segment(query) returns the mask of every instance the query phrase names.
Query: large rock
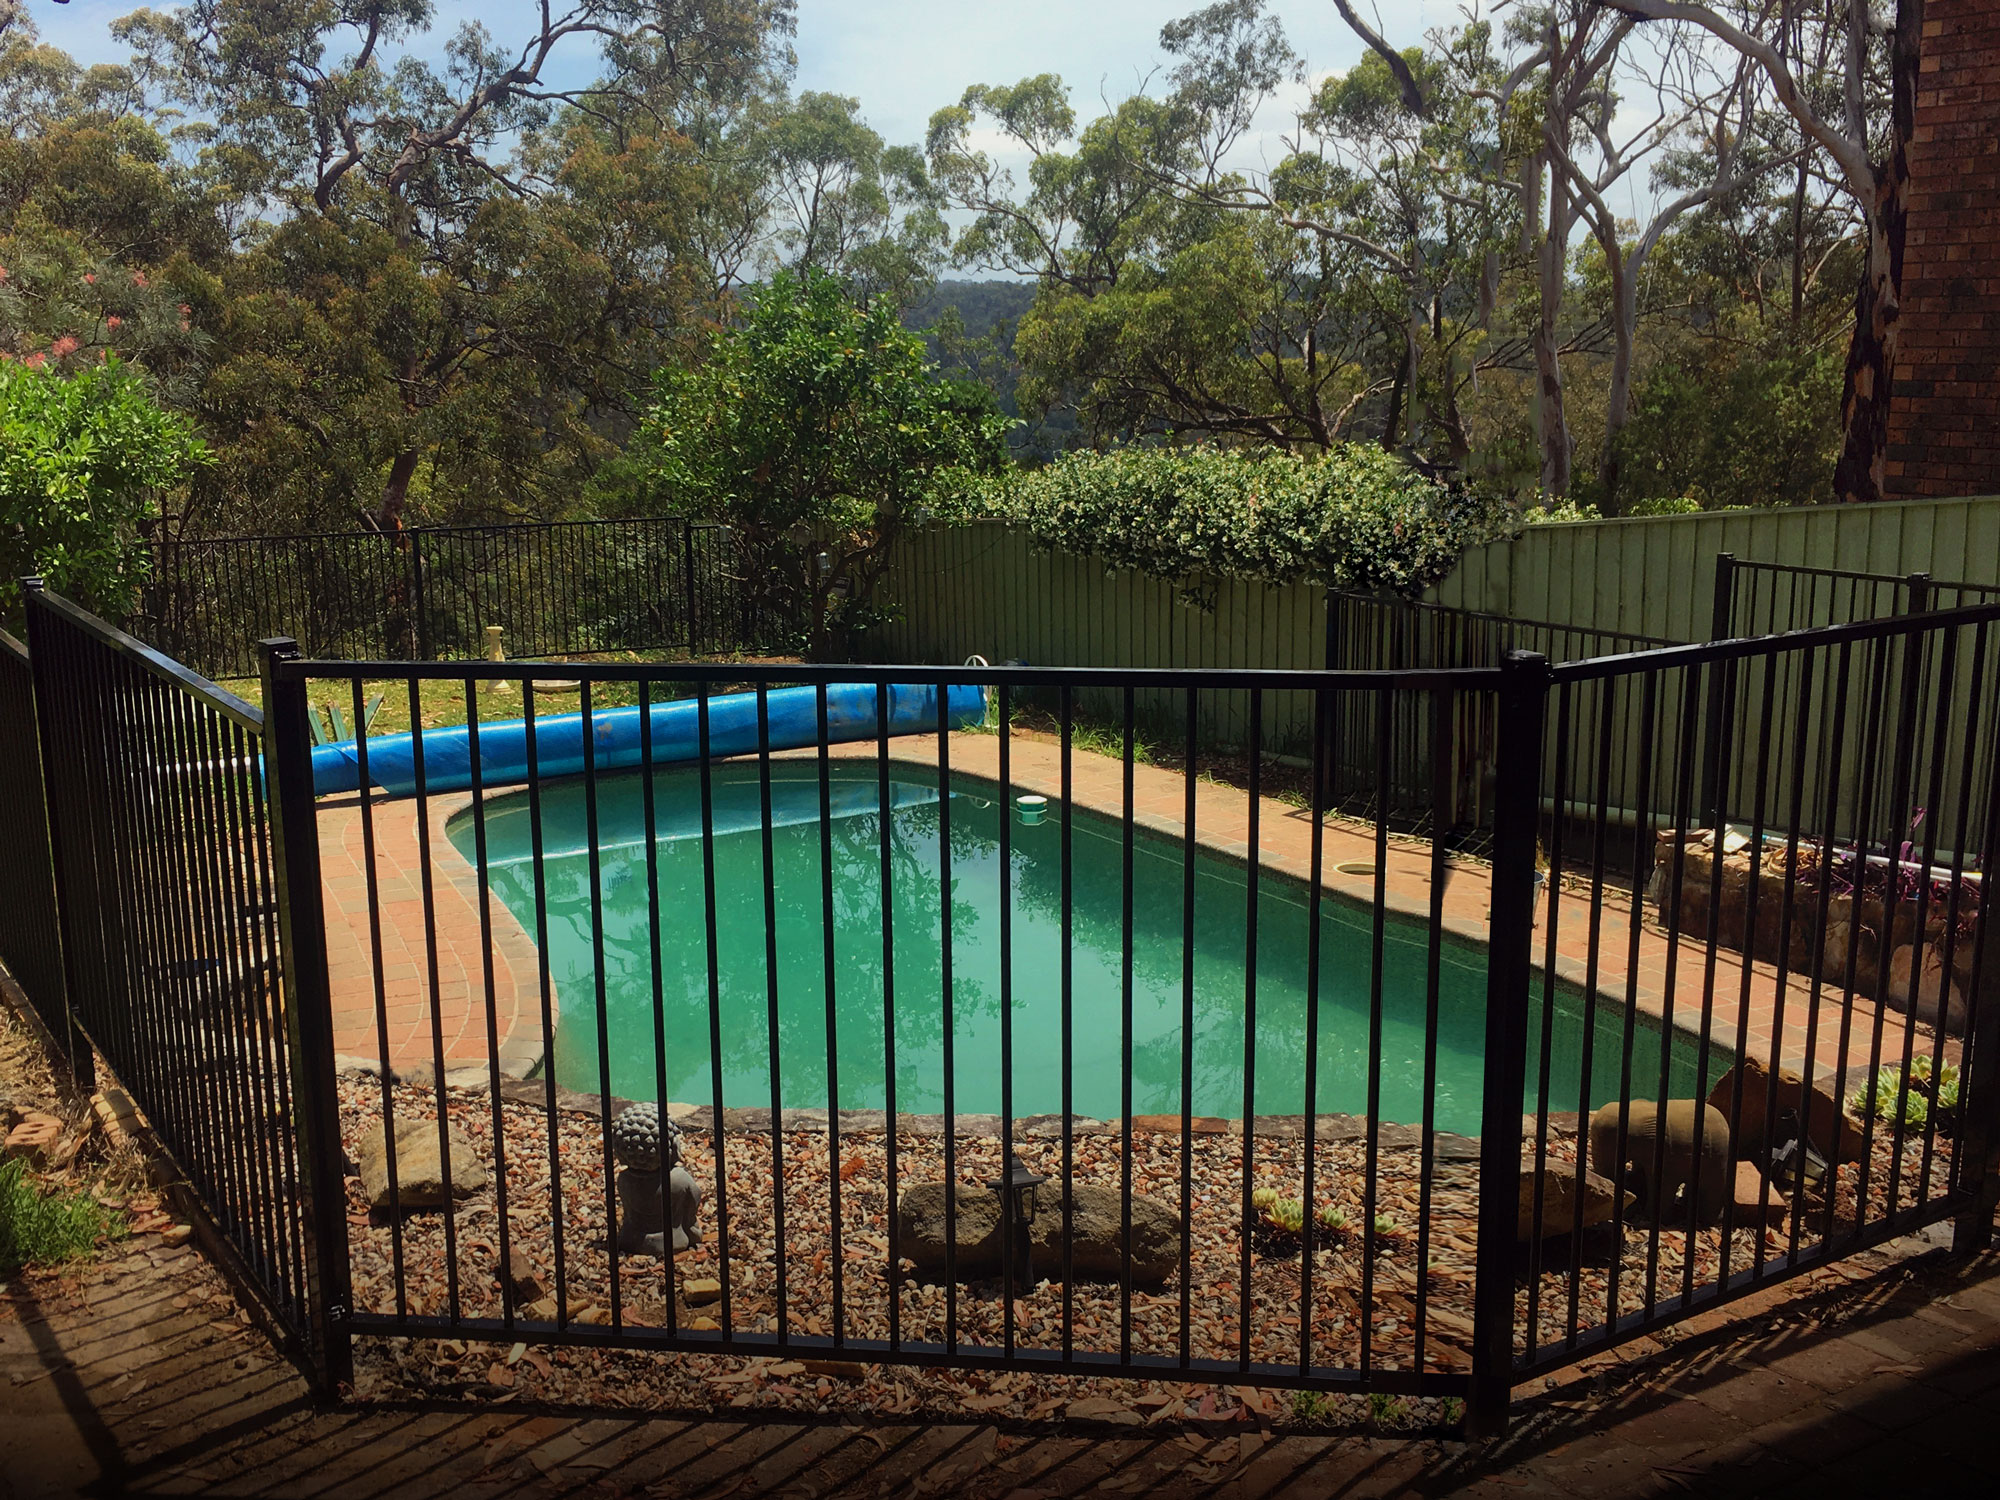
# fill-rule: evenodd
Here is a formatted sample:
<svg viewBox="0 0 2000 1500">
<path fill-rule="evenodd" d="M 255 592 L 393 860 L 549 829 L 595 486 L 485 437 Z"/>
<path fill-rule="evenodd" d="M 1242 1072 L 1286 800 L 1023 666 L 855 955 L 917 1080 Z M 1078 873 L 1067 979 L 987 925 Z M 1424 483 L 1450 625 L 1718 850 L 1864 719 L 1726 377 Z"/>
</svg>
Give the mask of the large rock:
<svg viewBox="0 0 2000 1500">
<path fill-rule="evenodd" d="M 1948 1033 L 1964 1035 L 1968 1009 L 1960 987 L 1945 975 L 1942 953 L 1938 947 L 1927 944 L 1912 995 L 1911 973 L 1916 964 L 1913 944 L 1906 944 L 1896 949 L 1890 960 L 1885 998 L 1889 1006 L 1933 1027 L 1941 1023 Z"/>
<path fill-rule="evenodd" d="M 440 1156 L 438 1126 L 434 1119 L 397 1119 L 395 1139 L 397 1201 L 402 1209 L 435 1208 L 445 1205 L 447 1196 Z M 377 1124 L 362 1137 L 357 1154 L 358 1171 L 371 1208 L 387 1210 L 391 1205 L 386 1136 L 383 1127 Z M 472 1142 L 454 1125 L 446 1126 L 451 1166 L 451 1193 L 461 1199 L 487 1186 L 488 1174 Z"/>
<path fill-rule="evenodd" d="M 1073 1189 L 1071 1258 L 1078 1278 L 1120 1280 L 1125 1270 L 1120 1193 L 1114 1188 L 1079 1183 Z M 1002 1266 L 1000 1202 L 993 1193 L 979 1186 L 959 1186 L 955 1204 L 956 1272 L 961 1281 L 1000 1274 Z M 1181 1218 L 1177 1211 L 1156 1199 L 1135 1193 L 1131 1200 L 1131 1275 L 1134 1282 L 1157 1284 L 1178 1270 L 1181 1242 Z M 923 1183 L 904 1190 L 897 1204 L 897 1248 L 924 1273 L 941 1273 L 945 1270 L 946 1198 L 944 1183 Z M 1061 1197 L 1044 1186 L 1031 1232 L 1036 1276 L 1052 1279 L 1061 1275 L 1064 1213 Z"/>
<path fill-rule="evenodd" d="M 1551 1239 L 1569 1234 L 1577 1227 L 1576 1204 L 1579 1193 L 1583 1201 L 1582 1229 L 1588 1229 L 1613 1219 L 1616 1189 L 1612 1180 L 1586 1168 L 1580 1179 L 1573 1163 L 1548 1161 L 1542 1175 L 1542 1238 Z M 1522 1158 L 1516 1238 L 1524 1242 L 1533 1239 L 1537 1181 L 1533 1157 Z M 1636 1201 L 1635 1195 L 1627 1189 L 1624 1204 L 1629 1209 Z"/>
<path fill-rule="evenodd" d="M 1811 1104 L 1808 1113 L 1806 1084 L 1798 1072 L 1782 1067 L 1774 1077 L 1760 1058 L 1746 1058 L 1718 1082 L 1706 1101 L 1728 1121 L 1733 1155 L 1740 1160 L 1763 1161 L 1770 1144 L 1765 1135 L 1767 1118 L 1774 1125 L 1788 1107 L 1796 1112 L 1805 1126 L 1812 1145 L 1831 1160 L 1838 1129 L 1839 1159 L 1843 1164 L 1859 1161 L 1867 1143 L 1860 1127 L 1844 1114 L 1837 1096 L 1818 1084 L 1810 1090 Z M 1734 1119 L 1730 1118 L 1739 1073 L 1742 1081 L 1741 1102 Z M 1776 1104 L 1767 1108 L 1767 1101 L 1775 1089 Z"/>
</svg>

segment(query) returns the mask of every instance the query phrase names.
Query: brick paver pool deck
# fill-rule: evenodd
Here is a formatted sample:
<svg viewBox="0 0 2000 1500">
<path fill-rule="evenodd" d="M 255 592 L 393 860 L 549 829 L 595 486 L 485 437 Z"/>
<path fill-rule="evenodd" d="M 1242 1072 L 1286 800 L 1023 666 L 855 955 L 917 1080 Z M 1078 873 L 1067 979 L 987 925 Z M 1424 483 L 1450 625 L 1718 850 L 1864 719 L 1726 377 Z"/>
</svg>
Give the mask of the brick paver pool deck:
<svg viewBox="0 0 2000 1500">
<path fill-rule="evenodd" d="M 349 1061 L 380 1061 L 386 1024 L 388 1064 L 402 1074 L 429 1068 L 441 1050 L 446 1070 L 488 1069 L 496 1047 L 501 1073 L 530 1073 L 542 1055 L 542 994 L 536 945 L 500 899 L 486 903 L 492 942 L 483 937 L 479 879 L 445 834 L 447 822 L 472 801 L 468 793 L 434 796 L 425 804 L 435 928 L 435 995 L 424 921 L 423 856 L 415 800 L 377 799 L 371 806 L 382 962 L 379 1018 L 361 807 L 354 797 L 322 802 L 320 825 L 337 1052 Z M 1839 990 L 1793 974 L 1781 986 L 1774 966 L 1641 922 L 1634 949 L 1629 895 L 1608 893 L 1599 921 L 1595 990 L 1602 1004 L 1625 1006 L 1692 1032 L 1702 1026 L 1705 993 L 1717 997 L 1707 1021 L 1713 1041 L 1739 1054 L 1747 1051 L 1803 1070 L 1810 1053 L 1814 1074 L 1845 1076 L 1869 1067 L 1873 1056 L 1899 1061 L 1905 1041 L 1903 1017 L 1860 998 L 1845 1003 Z M 1555 974 L 1581 990 L 1591 977 L 1588 891 L 1551 892 L 1543 907 L 1534 950 L 1539 974 L 1553 929 Z M 1312 817 L 1299 806 L 1268 796 L 1257 799 L 1256 852 L 1260 869 L 1303 882 L 1310 881 Z M 1241 788 L 1196 781 L 1196 842 L 1212 852 L 1246 862 L 1251 852 L 1251 799 Z M 1374 875 L 1340 873 L 1338 865 L 1375 862 L 1376 838 L 1364 825 L 1332 819 L 1324 827 L 1321 885 L 1335 899 L 1366 905 L 1374 898 Z M 1389 840 L 1384 887 L 1388 909 L 1427 922 L 1432 908 L 1432 852 L 1429 844 L 1398 836 Z M 1444 930 L 1476 945 L 1488 941 L 1489 867 L 1454 857 L 1442 902 Z M 1142 764 L 1133 766 L 1132 809 L 1138 825 L 1178 840 L 1183 834 L 1185 783 L 1180 772 Z M 1119 816 L 1125 805 L 1124 766 L 1115 758 L 1074 749 L 1070 790 L 1077 806 Z M 1017 733 L 1011 745 L 1012 792 L 1061 795 L 1061 747 L 1047 736 Z M 951 775 L 998 781 L 1000 740 L 993 734 L 955 733 L 948 744 Z M 891 759 L 915 766 L 936 766 L 936 738 L 913 736 L 892 742 Z M 833 746 L 833 757 L 871 759 L 877 748 L 868 742 Z M 490 1034 L 484 996 L 490 952 L 494 1003 Z M 1933 1045 L 1927 1029 L 1918 1029 L 1919 1049 Z M 781 752 L 779 759 L 812 758 L 807 752 Z"/>
</svg>

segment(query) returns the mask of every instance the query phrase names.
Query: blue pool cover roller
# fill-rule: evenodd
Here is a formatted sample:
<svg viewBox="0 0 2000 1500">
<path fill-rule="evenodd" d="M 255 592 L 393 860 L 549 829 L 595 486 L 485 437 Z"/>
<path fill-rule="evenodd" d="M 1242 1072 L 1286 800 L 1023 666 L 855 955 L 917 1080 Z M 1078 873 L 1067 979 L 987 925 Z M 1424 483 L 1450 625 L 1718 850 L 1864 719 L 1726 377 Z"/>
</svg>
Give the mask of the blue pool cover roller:
<svg viewBox="0 0 2000 1500">
<path fill-rule="evenodd" d="M 878 692 L 886 704 L 889 735 L 935 733 L 939 724 L 938 689 L 932 685 L 833 684 L 827 687 L 828 743 L 874 739 L 878 734 Z M 421 736 L 423 790 L 429 794 L 469 789 L 473 784 L 468 728 L 460 725 L 423 729 Z M 481 785 L 492 788 L 527 784 L 529 778 L 526 720 L 483 722 L 478 729 Z M 585 768 L 584 717 L 581 712 L 535 717 L 536 771 L 542 780 L 581 774 Z M 755 753 L 759 748 L 757 694 L 737 693 L 708 699 L 708 748 L 711 758 Z M 812 747 L 819 743 L 816 689 L 807 685 L 768 692 L 769 748 L 778 750 Z M 650 708 L 654 765 L 697 760 L 701 749 L 698 700 L 690 699 L 655 704 Z M 638 766 L 642 761 L 641 708 L 632 706 L 593 711 L 594 768 L 601 771 Z M 418 789 L 416 736 L 400 732 L 367 738 L 367 768 L 370 782 L 392 796 L 413 796 Z M 361 775 L 356 743 L 350 740 L 315 747 L 312 754 L 316 796 L 361 790 Z M 978 685 L 954 685 L 946 691 L 946 720 L 951 729 L 971 728 L 985 719 L 985 693 Z"/>
</svg>

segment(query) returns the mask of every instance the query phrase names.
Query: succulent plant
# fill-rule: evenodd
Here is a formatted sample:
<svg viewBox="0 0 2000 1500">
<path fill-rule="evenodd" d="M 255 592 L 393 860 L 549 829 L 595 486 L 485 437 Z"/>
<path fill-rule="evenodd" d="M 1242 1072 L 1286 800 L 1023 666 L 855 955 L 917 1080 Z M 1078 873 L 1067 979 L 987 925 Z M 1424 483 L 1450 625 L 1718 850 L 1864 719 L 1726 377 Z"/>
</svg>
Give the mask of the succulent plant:
<svg viewBox="0 0 2000 1500">
<path fill-rule="evenodd" d="M 1376 1236 L 1382 1238 L 1395 1238 L 1401 1236 L 1402 1230 L 1393 1216 L 1385 1212 L 1377 1214 L 1373 1221 L 1373 1231 Z"/>
<path fill-rule="evenodd" d="M 1292 1234 L 1302 1233 L 1305 1225 L 1305 1209 L 1303 1203 L 1297 1200 L 1279 1200 L 1267 1213 L 1268 1220 L 1276 1227 Z"/>
<path fill-rule="evenodd" d="M 1317 1210 L 1316 1218 L 1320 1226 L 1330 1234 L 1339 1235 L 1347 1233 L 1351 1228 L 1351 1220 L 1345 1210 L 1337 1205 L 1323 1205 Z"/>
<path fill-rule="evenodd" d="M 1932 1099 L 1936 1107 L 1942 1112 L 1956 1112 L 1960 1101 L 1960 1082 L 1957 1069 L 1947 1065 L 1933 1087 Z"/>
<path fill-rule="evenodd" d="M 1280 1195 L 1276 1189 L 1268 1187 L 1256 1187 L 1251 1194 L 1252 1209 L 1261 1214 L 1267 1214 L 1278 1204 Z"/>
</svg>

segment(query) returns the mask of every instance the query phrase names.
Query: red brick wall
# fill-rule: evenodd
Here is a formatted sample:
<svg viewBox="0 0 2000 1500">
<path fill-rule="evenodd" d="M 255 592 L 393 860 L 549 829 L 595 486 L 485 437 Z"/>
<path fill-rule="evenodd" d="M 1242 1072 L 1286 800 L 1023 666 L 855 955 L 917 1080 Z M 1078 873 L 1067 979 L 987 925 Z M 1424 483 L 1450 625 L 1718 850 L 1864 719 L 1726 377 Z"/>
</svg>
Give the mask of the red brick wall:
<svg viewBox="0 0 2000 1500">
<path fill-rule="evenodd" d="M 2000 0 L 1927 0 L 1920 77 L 1909 162 L 1911 176 L 1898 357 L 1892 389 L 1886 488 L 1892 495 L 1949 496 L 2000 492 Z"/>
</svg>

